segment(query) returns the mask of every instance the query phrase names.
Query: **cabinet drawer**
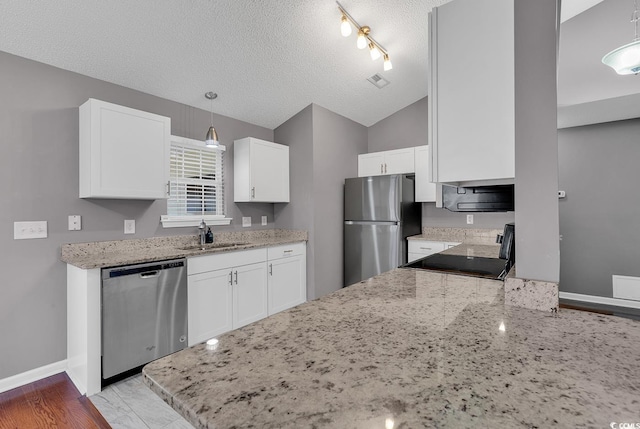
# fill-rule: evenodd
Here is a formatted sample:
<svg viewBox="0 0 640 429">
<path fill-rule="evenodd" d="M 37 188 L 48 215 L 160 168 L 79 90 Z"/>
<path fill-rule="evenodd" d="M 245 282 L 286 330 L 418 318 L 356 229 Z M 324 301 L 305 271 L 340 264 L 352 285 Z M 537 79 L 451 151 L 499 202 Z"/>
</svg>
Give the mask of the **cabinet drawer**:
<svg viewBox="0 0 640 429">
<path fill-rule="evenodd" d="M 187 268 L 188 275 L 196 274 L 221 269 L 235 267 L 266 261 L 267 257 L 267 248 L 255 249 L 208 255 L 188 257 Z"/>
<path fill-rule="evenodd" d="M 272 247 L 268 248 L 267 254 L 268 260 L 278 259 L 281 258 L 295 256 L 304 254 L 306 243 L 294 243 L 292 244 L 284 245 Z"/>
<path fill-rule="evenodd" d="M 427 255 L 440 252 L 445 250 L 445 242 L 432 241 L 414 240 L 408 240 L 408 252 L 418 254 Z"/>
</svg>

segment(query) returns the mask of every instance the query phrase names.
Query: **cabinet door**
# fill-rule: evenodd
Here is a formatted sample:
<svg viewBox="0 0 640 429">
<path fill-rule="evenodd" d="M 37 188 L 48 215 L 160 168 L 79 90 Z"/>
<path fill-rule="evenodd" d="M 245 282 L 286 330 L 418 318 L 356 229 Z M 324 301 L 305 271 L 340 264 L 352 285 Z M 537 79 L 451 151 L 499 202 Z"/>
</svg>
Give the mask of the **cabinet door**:
<svg viewBox="0 0 640 429">
<path fill-rule="evenodd" d="M 413 146 L 412 148 L 393 150 L 384 152 L 385 159 L 384 164 L 384 174 L 395 174 L 412 173 L 415 171 L 414 152 Z"/>
<path fill-rule="evenodd" d="M 231 281 L 232 269 L 229 268 L 188 276 L 188 342 L 189 346 L 202 342 L 233 329 L 232 320 L 233 291 Z"/>
<path fill-rule="evenodd" d="M 420 146 L 415 148 L 415 202 L 436 202 L 436 184 L 430 182 L 429 173 L 429 154 L 428 145 Z"/>
<path fill-rule="evenodd" d="M 422 257 L 441 252 L 445 249 L 445 242 L 432 241 L 420 240 L 408 240 L 408 252 L 422 255 Z"/>
<path fill-rule="evenodd" d="M 233 328 L 235 329 L 261 319 L 267 317 L 268 313 L 267 306 L 267 262 L 263 262 L 235 268 L 233 270 Z"/>
<path fill-rule="evenodd" d="M 79 194 L 81 198 L 154 199 L 162 199 L 167 198 L 166 188 L 169 171 L 170 118 L 157 115 L 93 99 L 90 99 L 80 107 L 79 134 L 80 189 Z"/>
<path fill-rule="evenodd" d="M 433 9 L 429 21 L 430 35 L 429 124 L 430 144 L 433 155 L 432 164 L 432 181 L 440 183 L 456 183 L 466 181 L 498 181 L 512 184 L 515 170 L 514 53 L 514 0 L 456 0 Z M 468 77 L 470 64 L 475 64 L 473 80 Z"/>
<path fill-rule="evenodd" d="M 282 311 L 300 304 L 306 301 L 306 258 L 303 254 L 293 257 L 278 259 L 269 262 L 268 293 L 269 298 L 268 303 L 268 311 L 269 315 Z"/>
<path fill-rule="evenodd" d="M 255 139 L 251 140 L 251 173 L 252 201 L 261 202 L 289 202 L 289 147 Z"/>
<path fill-rule="evenodd" d="M 384 156 L 382 152 L 375 153 L 365 154 L 358 155 L 358 177 L 375 176 L 384 174 Z"/>
</svg>

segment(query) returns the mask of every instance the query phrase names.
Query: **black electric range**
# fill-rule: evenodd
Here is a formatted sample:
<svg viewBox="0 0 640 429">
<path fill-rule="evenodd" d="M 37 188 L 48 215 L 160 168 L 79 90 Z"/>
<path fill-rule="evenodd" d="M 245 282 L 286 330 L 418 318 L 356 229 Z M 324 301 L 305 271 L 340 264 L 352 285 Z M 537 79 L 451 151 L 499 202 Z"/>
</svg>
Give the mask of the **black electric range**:
<svg viewBox="0 0 640 429">
<path fill-rule="evenodd" d="M 402 266 L 406 268 L 413 268 L 444 272 L 451 274 L 470 276 L 490 279 L 503 280 L 506 275 L 506 267 L 508 262 L 503 259 L 443 254 L 438 253 L 414 261 Z"/>
</svg>

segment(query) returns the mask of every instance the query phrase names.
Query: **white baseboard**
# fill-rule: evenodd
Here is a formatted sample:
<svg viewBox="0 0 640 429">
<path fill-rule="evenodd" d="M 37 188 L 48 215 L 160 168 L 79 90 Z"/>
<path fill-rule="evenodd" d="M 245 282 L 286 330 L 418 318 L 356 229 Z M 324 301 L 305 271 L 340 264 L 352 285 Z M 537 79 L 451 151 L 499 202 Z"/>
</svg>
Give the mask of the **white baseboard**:
<svg viewBox="0 0 640 429">
<path fill-rule="evenodd" d="M 31 383 L 56 374 L 66 371 L 67 364 L 67 360 L 60 361 L 9 377 L 0 380 L 0 393 Z"/>
<path fill-rule="evenodd" d="M 614 306 L 621 307 L 640 309 L 640 301 L 636 301 L 623 299 L 614 298 L 580 294 L 564 292 L 559 292 L 559 299 L 565 299 L 575 301 L 579 301 L 591 303 L 601 304 Z"/>
</svg>

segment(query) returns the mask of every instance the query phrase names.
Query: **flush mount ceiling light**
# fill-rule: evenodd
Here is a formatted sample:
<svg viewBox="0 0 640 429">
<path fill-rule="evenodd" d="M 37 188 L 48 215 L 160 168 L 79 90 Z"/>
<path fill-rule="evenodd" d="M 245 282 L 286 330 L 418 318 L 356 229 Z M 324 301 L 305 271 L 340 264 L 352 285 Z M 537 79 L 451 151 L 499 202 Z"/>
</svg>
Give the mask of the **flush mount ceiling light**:
<svg viewBox="0 0 640 429">
<path fill-rule="evenodd" d="M 635 9 L 630 20 L 634 23 L 635 29 L 635 36 L 633 42 L 622 46 L 606 54 L 602 59 L 603 63 L 613 68 L 617 73 L 621 75 L 638 74 L 640 71 L 640 39 L 638 36 L 638 23 L 640 19 L 638 9 L 637 0 L 634 0 Z"/>
<path fill-rule="evenodd" d="M 392 70 L 392 64 L 390 60 L 388 52 L 376 41 L 370 36 L 371 29 L 367 26 L 360 26 L 338 1 L 336 2 L 341 13 L 341 33 L 345 38 L 352 34 L 351 24 L 357 29 L 357 41 L 356 45 L 358 49 L 363 49 L 368 46 L 372 60 L 376 60 L 382 56 L 384 59 L 384 71 Z"/>
<path fill-rule="evenodd" d="M 213 125 L 213 100 L 217 98 L 217 93 L 207 92 L 204 96 L 211 101 L 211 125 L 206 135 L 205 140 L 205 145 L 208 147 L 219 147 L 219 141 L 217 133 Z"/>
</svg>

